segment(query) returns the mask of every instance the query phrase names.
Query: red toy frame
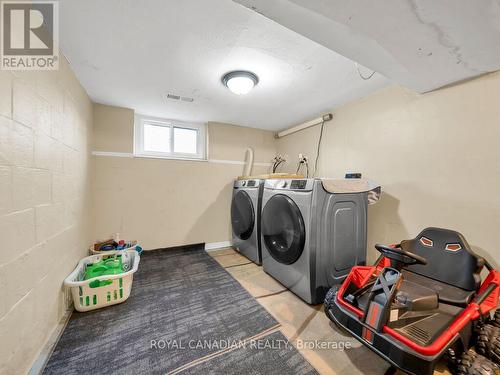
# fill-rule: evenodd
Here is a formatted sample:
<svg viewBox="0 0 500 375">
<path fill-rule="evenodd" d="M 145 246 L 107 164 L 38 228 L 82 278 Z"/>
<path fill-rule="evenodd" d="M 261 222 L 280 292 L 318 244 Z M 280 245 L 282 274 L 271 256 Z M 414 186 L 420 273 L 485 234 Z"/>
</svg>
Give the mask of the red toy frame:
<svg viewBox="0 0 500 375">
<path fill-rule="evenodd" d="M 433 343 L 428 346 L 422 346 L 415 343 L 395 331 L 387 326 L 383 326 L 383 332 L 393 337 L 420 354 L 427 356 L 432 356 L 441 352 L 451 341 L 460 330 L 466 326 L 469 322 L 477 319 L 482 315 L 487 313 L 497 307 L 500 290 L 500 273 L 493 268 L 481 285 L 476 299 L 467 306 L 453 322 L 448 329 L 439 336 Z M 390 260 L 384 257 L 382 257 L 376 266 L 359 266 L 353 267 L 350 273 L 340 288 L 336 297 L 339 304 L 353 312 L 360 318 L 364 315 L 363 311 L 351 305 L 343 299 L 343 295 L 347 287 L 351 282 L 359 288 L 366 284 L 372 276 L 377 276 L 383 268 L 390 265 Z M 494 288 L 482 302 L 477 303 L 481 298 L 482 294 L 494 284 Z"/>
</svg>

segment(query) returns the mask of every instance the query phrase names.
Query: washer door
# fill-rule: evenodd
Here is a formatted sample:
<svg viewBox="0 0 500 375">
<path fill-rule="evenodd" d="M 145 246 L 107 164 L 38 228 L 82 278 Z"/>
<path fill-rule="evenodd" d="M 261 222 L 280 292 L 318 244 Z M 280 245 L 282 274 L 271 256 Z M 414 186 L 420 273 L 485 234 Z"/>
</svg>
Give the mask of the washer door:
<svg viewBox="0 0 500 375">
<path fill-rule="evenodd" d="M 284 264 L 291 264 L 297 261 L 303 252 L 305 241 L 305 227 L 302 215 L 297 205 L 287 196 L 279 194 L 274 196 L 268 201 L 263 210 L 261 228 L 265 245 L 272 257 L 277 261 Z"/>
<path fill-rule="evenodd" d="M 242 240 L 247 240 L 251 235 L 254 229 L 255 221 L 254 207 L 251 199 L 247 192 L 240 190 L 233 196 L 231 207 L 231 216 L 232 228 L 234 235 Z"/>
</svg>

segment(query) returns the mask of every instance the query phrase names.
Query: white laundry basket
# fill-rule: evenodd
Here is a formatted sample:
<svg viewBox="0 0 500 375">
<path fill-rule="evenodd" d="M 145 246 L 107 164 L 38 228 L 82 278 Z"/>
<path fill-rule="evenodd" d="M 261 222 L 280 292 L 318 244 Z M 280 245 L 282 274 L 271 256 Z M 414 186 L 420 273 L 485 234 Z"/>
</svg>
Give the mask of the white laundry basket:
<svg viewBox="0 0 500 375">
<path fill-rule="evenodd" d="M 121 251 L 110 251 L 105 254 L 99 254 L 86 257 L 80 260 L 76 268 L 64 281 L 64 285 L 71 288 L 75 309 L 82 312 L 96 309 L 107 306 L 124 302 L 129 296 L 131 291 L 133 279 L 133 274 L 137 271 L 140 259 L 139 254 L 134 250 L 123 250 Z M 112 258 L 116 255 L 121 257 L 124 273 L 113 275 L 105 275 L 84 280 L 87 265 L 92 264 L 104 259 Z M 110 281 L 108 285 L 92 287 L 89 284 L 94 281 Z"/>
</svg>

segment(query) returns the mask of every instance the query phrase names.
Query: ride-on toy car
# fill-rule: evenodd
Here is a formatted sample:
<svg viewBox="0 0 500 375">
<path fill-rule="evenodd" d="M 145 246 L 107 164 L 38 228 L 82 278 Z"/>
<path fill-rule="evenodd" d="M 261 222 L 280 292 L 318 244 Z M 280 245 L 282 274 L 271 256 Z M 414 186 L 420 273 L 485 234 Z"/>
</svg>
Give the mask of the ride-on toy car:
<svg viewBox="0 0 500 375">
<path fill-rule="evenodd" d="M 375 245 L 381 255 L 374 266 L 355 266 L 342 284 L 329 290 L 325 299 L 325 312 L 332 321 L 349 332 L 364 344 L 398 368 L 408 373 L 417 375 L 432 374 L 437 363 L 444 356 L 449 359 L 450 367 L 454 373 L 466 373 L 476 365 L 487 372 L 476 372 L 483 374 L 495 373 L 498 369 L 496 364 L 468 349 L 475 343 L 474 333 L 487 323 L 490 315 L 497 307 L 499 295 L 500 275 L 488 262 L 474 253 L 463 236 L 457 232 L 445 229 L 427 228 L 414 239 L 405 241 L 393 246 Z M 482 283 L 480 273 L 485 266 L 489 272 Z M 489 327 L 494 327 L 495 321 L 491 319 Z"/>
</svg>

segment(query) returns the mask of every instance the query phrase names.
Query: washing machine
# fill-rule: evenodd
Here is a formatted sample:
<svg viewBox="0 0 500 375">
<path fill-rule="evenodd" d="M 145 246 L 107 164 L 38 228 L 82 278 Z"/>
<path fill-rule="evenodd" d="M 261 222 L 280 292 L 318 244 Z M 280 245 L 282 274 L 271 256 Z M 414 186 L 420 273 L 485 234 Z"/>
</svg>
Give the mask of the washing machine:
<svg viewBox="0 0 500 375">
<path fill-rule="evenodd" d="M 260 179 L 244 179 L 242 180 L 235 180 L 233 187 L 233 191 L 231 207 L 232 239 L 233 248 L 255 263 L 261 265 L 262 260 L 261 251 L 260 219 L 262 203 L 262 196 L 264 185 L 264 180 Z"/>
<path fill-rule="evenodd" d="M 298 296 L 310 304 L 322 303 L 327 290 L 332 286 L 342 282 L 353 266 L 366 264 L 367 208 L 369 202 L 375 203 L 380 195 L 380 187 L 366 180 L 301 179 L 265 180 L 262 202 L 261 226 L 262 250 L 262 262 L 264 271 L 273 277 Z"/>
</svg>

